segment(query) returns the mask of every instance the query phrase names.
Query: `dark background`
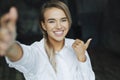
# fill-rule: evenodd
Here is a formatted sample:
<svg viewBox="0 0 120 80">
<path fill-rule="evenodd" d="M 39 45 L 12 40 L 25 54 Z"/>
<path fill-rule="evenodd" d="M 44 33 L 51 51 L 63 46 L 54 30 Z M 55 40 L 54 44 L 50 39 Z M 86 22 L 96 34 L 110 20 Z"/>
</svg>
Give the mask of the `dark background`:
<svg viewBox="0 0 120 80">
<path fill-rule="evenodd" d="M 120 27 L 120 0 L 60 0 L 63 1 L 68 5 L 71 12 L 73 23 L 69 33 L 68 33 L 67 37 L 76 39 L 77 38 L 78 38 L 86 42 L 86 41 L 88 38 L 92 38 L 93 39 L 88 50 L 91 60 L 93 68 L 94 71 L 96 76 L 96 80 L 120 80 L 120 75 L 119 77 L 120 71 Z M 34 42 L 34 41 L 38 41 L 42 38 L 42 34 L 40 30 L 39 29 L 39 21 L 38 23 L 39 14 L 40 10 L 39 9 L 42 4 L 48 0 L 0 0 L 0 17 L 6 12 L 10 9 L 8 8 L 13 5 L 17 7 L 19 14 L 19 18 L 17 26 L 17 31 L 18 33 L 17 40 L 25 44 L 30 44 Z M 0 57 L 0 80 L 24 80 L 23 75 L 19 72 L 14 69 L 8 67 L 8 65 L 5 60 L 4 58 Z"/>
</svg>

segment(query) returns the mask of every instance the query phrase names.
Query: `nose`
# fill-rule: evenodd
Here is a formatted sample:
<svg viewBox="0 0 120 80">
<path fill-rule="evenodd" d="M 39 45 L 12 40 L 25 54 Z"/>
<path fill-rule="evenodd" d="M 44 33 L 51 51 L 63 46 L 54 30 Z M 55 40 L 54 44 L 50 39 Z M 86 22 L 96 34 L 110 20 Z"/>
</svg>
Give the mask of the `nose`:
<svg viewBox="0 0 120 80">
<path fill-rule="evenodd" d="M 59 21 L 58 21 L 56 26 L 58 29 L 62 28 L 61 22 Z"/>
</svg>

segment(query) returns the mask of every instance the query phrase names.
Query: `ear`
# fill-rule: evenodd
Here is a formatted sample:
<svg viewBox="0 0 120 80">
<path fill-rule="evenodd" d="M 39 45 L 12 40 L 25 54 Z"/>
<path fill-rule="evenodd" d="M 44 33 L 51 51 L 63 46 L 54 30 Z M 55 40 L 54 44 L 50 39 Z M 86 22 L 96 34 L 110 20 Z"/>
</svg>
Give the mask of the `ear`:
<svg viewBox="0 0 120 80">
<path fill-rule="evenodd" d="M 41 25 L 42 23 L 42 27 L 46 32 L 46 27 L 44 22 L 42 20 Z"/>
</svg>

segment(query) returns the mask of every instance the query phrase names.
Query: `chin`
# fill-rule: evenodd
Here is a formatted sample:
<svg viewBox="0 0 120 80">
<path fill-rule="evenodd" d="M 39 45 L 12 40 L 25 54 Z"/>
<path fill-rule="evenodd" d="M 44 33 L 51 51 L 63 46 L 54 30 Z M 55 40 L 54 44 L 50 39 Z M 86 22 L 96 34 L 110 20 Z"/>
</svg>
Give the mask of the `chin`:
<svg viewBox="0 0 120 80">
<path fill-rule="evenodd" d="M 64 40 L 65 38 L 66 37 L 58 38 L 58 36 L 55 40 L 59 42 Z"/>
</svg>

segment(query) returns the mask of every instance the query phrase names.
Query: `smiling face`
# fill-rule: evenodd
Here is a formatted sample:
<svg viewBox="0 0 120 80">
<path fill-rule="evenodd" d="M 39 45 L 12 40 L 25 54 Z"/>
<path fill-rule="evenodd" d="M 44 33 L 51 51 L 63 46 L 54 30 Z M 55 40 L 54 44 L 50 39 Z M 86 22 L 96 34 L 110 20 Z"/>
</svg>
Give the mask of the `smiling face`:
<svg viewBox="0 0 120 80">
<path fill-rule="evenodd" d="M 46 9 L 46 11 L 44 13 L 44 22 L 42 22 L 42 28 L 47 32 L 48 38 L 49 40 L 54 42 L 55 41 L 60 42 L 58 41 L 63 41 L 65 37 L 68 32 L 69 28 L 69 23 L 68 19 L 63 10 L 62 10 L 58 8 L 52 7 L 54 8 L 50 8 Z"/>
</svg>

